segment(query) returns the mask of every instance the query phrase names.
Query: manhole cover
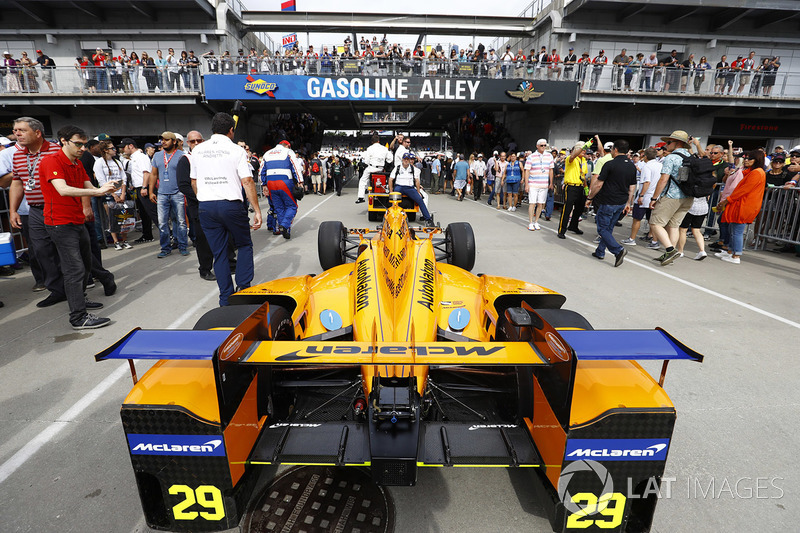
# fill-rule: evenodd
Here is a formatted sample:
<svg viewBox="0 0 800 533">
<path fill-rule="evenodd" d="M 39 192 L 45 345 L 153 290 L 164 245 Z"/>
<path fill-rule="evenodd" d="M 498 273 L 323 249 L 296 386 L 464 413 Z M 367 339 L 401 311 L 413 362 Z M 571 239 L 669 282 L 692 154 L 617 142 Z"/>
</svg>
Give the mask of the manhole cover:
<svg viewBox="0 0 800 533">
<path fill-rule="evenodd" d="M 274 481 L 258 498 L 246 517 L 243 529 L 244 533 L 302 532 L 309 533 L 335 532 L 340 533 L 388 533 L 394 530 L 394 509 L 390 496 L 384 489 L 373 482 L 369 472 L 359 468 L 344 468 L 309 466 L 290 469 Z"/>
</svg>

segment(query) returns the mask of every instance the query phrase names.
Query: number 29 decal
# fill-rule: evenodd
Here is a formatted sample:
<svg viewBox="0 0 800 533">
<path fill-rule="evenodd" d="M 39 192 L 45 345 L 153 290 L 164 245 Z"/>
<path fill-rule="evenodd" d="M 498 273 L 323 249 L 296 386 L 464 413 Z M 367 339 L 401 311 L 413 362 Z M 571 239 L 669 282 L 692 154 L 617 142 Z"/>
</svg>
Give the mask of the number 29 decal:
<svg viewBox="0 0 800 533">
<path fill-rule="evenodd" d="M 624 515 L 626 498 L 624 494 L 618 492 L 612 493 L 606 493 L 598 497 L 592 493 L 582 492 L 572 496 L 571 501 L 581 506 L 580 511 L 571 514 L 567 519 L 566 529 L 584 529 L 594 526 L 601 529 L 614 529 L 621 525 Z"/>
<path fill-rule="evenodd" d="M 183 500 L 172 507 L 173 515 L 175 520 L 194 520 L 199 517 L 209 521 L 218 521 L 225 517 L 225 512 L 223 499 L 221 491 L 217 487 L 209 485 L 201 485 L 194 489 L 186 485 L 175 484 L 169 487 L 168 494 L 175 496 L 183 495 Z M 198 503 L 205 511 L 190 511 L 186 510 Z"/>
</svg>

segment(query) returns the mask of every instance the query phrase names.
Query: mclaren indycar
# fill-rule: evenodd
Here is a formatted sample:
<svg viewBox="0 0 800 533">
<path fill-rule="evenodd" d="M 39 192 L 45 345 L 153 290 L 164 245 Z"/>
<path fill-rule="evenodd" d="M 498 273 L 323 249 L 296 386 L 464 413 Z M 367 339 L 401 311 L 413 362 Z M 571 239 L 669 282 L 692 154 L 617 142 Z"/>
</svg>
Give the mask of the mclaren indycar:
<svg viewBox="0 0 800 533">
<path fill-rule="evenodd" d="M 703 361 L 701 356 L 662 330 L 595 330 L 580 314 L 563 308 L 565 296 L 530 282 L 470 272 L 475 259 L 475 239 L 467 223 L 431 227 L 411 226 L 395 192 L 382 224 L 376 229 L 346 229 L 340 222 L 326 222 L 319 227 L 318 246 L 323 273 L 275 280 L 236 293 L 228 306 L 208 311 L 190 331 L 137 329 L 98 355 L 96 359 L 153 359 L 157 362 L 138 380 L 131 362 L 134 384 L 120 411 L 147 525 L 155 529 L 180 531 L 221 530 L 237 526 L 253 490 L 253 472 L 263 465 L 304 464 L 369 468 L 374 482 L 383 485 L 414 485 L 420 469 L 428 467 L 526 467 L 555 531 L 649 531 L 676 418 L 675 410 L 662 385 L 669 360 Z M 656 380 L 635 361 L 643 359 L 663 360 L 662 373 Z"/>
</svg>

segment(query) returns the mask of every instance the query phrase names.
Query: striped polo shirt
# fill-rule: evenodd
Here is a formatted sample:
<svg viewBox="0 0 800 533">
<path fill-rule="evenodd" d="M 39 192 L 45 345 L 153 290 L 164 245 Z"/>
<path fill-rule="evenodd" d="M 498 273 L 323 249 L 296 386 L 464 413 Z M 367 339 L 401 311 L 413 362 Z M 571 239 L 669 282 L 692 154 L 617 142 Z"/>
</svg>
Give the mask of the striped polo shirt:
<svg viewBox="0 0 800 533">
<path fill-rule="evenodd" d="M 13 159 L 13 180 L 18 180 L 22 182 L 25 197 L 29 205 L 43 205 L 45 202 L 40 183 L 39 168 L 42 159 L 60 151 L 60 146 L 45 140 L 40 149 L 36 154 L 31 154 L 27 147 L 23 147 L 15 152 Z"/>
<path fill-rule="evenodd" d="M 542 153 L 535 151 L 528 156 L 525 162 L 525 170 L 529 171 L 529 176 L 528 180 L 530 185 L 534 188 L 549 188 L 549 172 L 554 166 L 554 161 L 551 153 L 547 152 Z"/>
</svg>

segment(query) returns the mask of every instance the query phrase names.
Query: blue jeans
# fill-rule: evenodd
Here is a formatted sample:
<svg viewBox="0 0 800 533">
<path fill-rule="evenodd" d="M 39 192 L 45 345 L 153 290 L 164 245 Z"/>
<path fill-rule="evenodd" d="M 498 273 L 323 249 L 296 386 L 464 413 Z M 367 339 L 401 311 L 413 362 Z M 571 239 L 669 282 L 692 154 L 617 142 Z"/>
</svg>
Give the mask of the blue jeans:
<svg viewBox="0 0 800 533">
<path fill-rule="evenodd" d="M 394 185 L 394 191 L 404 194 L 414 201 L 419 207 L 422 213 L 424 219 L 430 219 L 430 215 L 421 196 L 415 187 L 409 186 Z"/>
<path fill-rule="evenodd" d="M 228 242 L 229 234 L 233 239 L 237 254 L 237 260 L 235 278 L 237 287 L 246 288 L 251 285 L 254 275 L 253 247 L 250 231 L 249 219 L 247 210 L 242 201 L 234 201 L 221 200 L 199 202 L 199 213 L 200 223 L 214 257 L 214 270 L 220 293 L 219 302 L 220 306 L 228 306 L 228 298 L 234 291 L 228 255 Z"/>
<path fill-rule="evenodd" d="M 160 236 L 160 241 L 161 251 L 165 253 L 171 253 L 170 234 L 170 215 L 176 219 L 178 224 L 177 233 L 175 236 L 177 238 L 180 251 L 187 251 L 187 231 L 185 211 L 184 195 L 180 192 L 173 194 L 166 194 L 158 193 L 157 198 L 158 224 Z"/>
<path fill-rule="evenodd" d="M 739 256 L 742 254 L 743 248 L 744 233 L 746 224 L 742 223 L 729 223 L 730 239 L 730 245 L 733 255 Z"/>
<path fill-rule="evenodd" d="M 620 205 L 598 205 L 596 208 L 596 213 L 595 217 L 596 221 L 597 231 L 601 238 L 596 250 L 597 256 L 604 257 L 606 248 L 614 255 L 619 254 L 624 248 L 617 242 L 613 236 L 613 230 L 617 221 L 625 206 L 625 203 Z"/>
<path fill-rule="evenodd" d="M 725 247 L 731 247 L 731 238 L 730 225 L 731 224 L 719 221 L 719 226 L 720 232 L 719 239 Z"/>
<path fill-rule="evenodd" d="M 552 189 L 548 189 L 547 198 L 545 208 L 545 218 L 550 218 L 554 209 L 554 192 Z"/>
</svg>

